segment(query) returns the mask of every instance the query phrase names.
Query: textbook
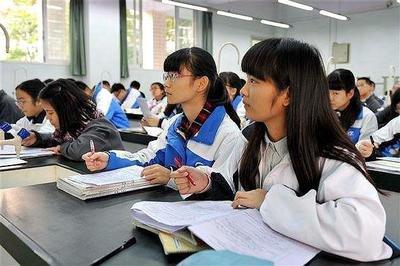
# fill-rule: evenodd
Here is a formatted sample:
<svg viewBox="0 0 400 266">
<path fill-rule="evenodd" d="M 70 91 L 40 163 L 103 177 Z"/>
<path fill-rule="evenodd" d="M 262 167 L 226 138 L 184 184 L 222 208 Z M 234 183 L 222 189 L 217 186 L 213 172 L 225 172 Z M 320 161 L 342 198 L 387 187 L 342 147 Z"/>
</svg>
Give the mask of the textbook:
<svg viewBox="0 0 400 266">
<path fill-rule="evenodd" d="M 227 250 L 241 254 L 251 256 L 270 261 L 277 265 L 300 264 L 305 264 L 315 256 L 320 250 L 287 237 L 276 232 L 263 222 L 261 215 L 258 210 L 252 209 L 233 209 L 231 206 L 232 201 L 193 201 L 171 202 L 161 202 L 143 201 L 134 204 L 131 209 L 134 222 L 138 222 L 146 225 L 154 229 L 174 235 L 185 228 L 193 235 L 204 241 L 207 245 L 216 250 Z"/>
<path fill-rule="evenodd" d="M 57 187 L 62 190 L 82 200 L 85 200 L 109 195 L 127 192 L 155 186 L 159 186 L 159 184 L 151 184 L 140 175 L 144 167 L 136 166 L 131 166 L 110 171 L 90 174 L 69 176 L 70 177 L 64 177 L 57 180 Z"/>
</svg>

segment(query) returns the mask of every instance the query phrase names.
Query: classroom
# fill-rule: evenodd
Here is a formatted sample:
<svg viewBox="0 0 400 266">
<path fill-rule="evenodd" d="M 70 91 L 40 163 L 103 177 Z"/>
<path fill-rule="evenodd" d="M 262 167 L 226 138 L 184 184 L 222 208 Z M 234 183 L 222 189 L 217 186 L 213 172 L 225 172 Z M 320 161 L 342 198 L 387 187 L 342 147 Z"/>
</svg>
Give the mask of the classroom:
<svg viewBox="0 0 400 266">
<path fill-rule="evenodd" d="M 37 265 L 336 265 L 360 264 L 400 265 L 400 0 L 117 0 L 0 0 L 0 266 Z"/>
</svg>

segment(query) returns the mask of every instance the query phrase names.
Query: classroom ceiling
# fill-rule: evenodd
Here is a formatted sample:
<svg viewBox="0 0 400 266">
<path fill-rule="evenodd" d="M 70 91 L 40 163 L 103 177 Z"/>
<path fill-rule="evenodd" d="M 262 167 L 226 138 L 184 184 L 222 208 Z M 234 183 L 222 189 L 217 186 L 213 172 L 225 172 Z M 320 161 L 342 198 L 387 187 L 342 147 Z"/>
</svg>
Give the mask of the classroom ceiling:
<svg viewBox="0 0 400 266">
<path fill-rule="evenodd" d="M 221 10 L 233 12 L 260 18 L 284 22 L 288 23 L 292 23 L 309 20 L 317 18 L 321 18 L 317 11 L 307 11 L 278 3 L 277 0 L 196 0 L 183 0 L 182 2 L 208 7 Z M 380 10 L 400 5 L 394 0 L 299 0 L 298 3 L 309 5 L 317 9 L 323 9 L 332 12 L 349 16 L 351 20 L 351 14 Z"/>
</svg>

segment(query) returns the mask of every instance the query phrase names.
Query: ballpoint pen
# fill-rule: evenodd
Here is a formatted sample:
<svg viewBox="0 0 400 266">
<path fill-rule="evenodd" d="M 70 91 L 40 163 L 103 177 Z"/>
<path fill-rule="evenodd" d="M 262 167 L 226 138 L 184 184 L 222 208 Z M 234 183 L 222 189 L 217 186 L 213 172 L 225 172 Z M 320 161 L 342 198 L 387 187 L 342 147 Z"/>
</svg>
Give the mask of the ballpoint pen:
<svg viewBox="0 0 400 266">
<path fill-rule="evenodd" d="M 174 160 L 176 165 L 177 165 L 178 168 L 182 167 L 182 162 L 180 158 L 176 157 Z M 191 185 L 196 186 L 196 185 L 191 175 L 188 172 L 187 178 L 189 181 Z"/>
<path fill-rule="evenodd" d="M 95 260 L 90 264 L 91 266 L 98 265 L 99 265 L 109 259 L 123 250 L 130 247 L 131 246 L 136 243 L 136 239 L 137 238 L 133 237 L 128 240 L 123 242 L 123 244 L 114 250 L 107 254 Z"/>
</svg>

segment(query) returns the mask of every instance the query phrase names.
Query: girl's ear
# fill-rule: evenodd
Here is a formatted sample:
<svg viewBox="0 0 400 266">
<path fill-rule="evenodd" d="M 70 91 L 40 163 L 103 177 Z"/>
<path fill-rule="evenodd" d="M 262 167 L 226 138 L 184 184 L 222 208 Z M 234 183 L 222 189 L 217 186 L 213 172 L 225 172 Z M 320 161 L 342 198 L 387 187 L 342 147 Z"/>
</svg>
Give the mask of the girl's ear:
<svg viewBox="0 0 400 266">
<path fill-rule="evenodd" d="M 347 93 L 348 99 L 352 99 L 354 95 L 354 89 L 352 89 Z"/>
<path fill-rule="evenodd" d="M 283 93 L 282 91 L 284 99 L 283 100 L 283 106 L 285 106 L 285 107 L 289 106 L 290 102 L 289 90 L 289 86 L 288 89 L 287 87 Z"/>
<path fill-rule="evenodd" d="M 207 89 L 208 88 L 209 80 L 207 76 L 202 76 L 202 77 L 195 79 L 194 86 L 195 84 L 196 91 L 200 93 L 204 93 Z"/>
</svg>

